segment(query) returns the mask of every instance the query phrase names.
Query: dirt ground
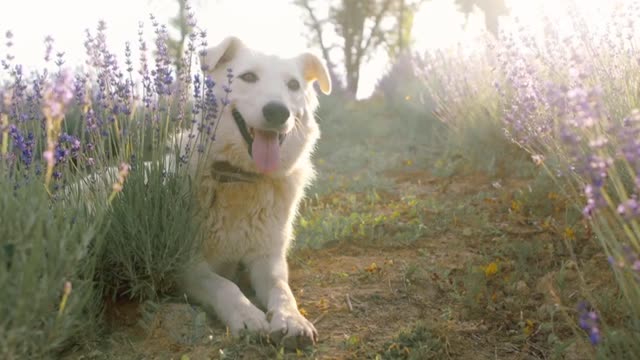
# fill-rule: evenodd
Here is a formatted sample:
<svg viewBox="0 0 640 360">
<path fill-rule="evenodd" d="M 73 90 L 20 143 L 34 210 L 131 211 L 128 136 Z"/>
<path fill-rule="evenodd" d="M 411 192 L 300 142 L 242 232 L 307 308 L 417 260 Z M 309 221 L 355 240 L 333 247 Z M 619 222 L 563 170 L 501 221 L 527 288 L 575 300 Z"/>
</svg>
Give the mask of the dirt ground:
<svg viewBox="0 0 640 360">
<path fill-rule="evenodd" d="M 84 359 L 255 359 L 288 358 L 341 359 L 552 359 L 547 340 L 551 333 L 543 329 L 540 310 L 555 303 L 545 283 L 552 274 L 493 287 L 490 299 L 482 303 L 480 312 L 469 307 L 467 293 L 474 280 L 468 273 L 494 256 L 498 230 L 504 236 L 531 241 L 548 241 L 549 233 L 514 216 L 512 193 L 522 187 L 523 183 L 502 181 L 499 185 L 483 176 L 438 178 L 423 172 L 400 171 L 386 174 L 396 182 L 398 192 L 413 194 L 417 199 L 430 199 L 431 203 L 463 204 L 473 207 L 466 212 L 489 215 L 482 218 L 489 222 L 480 228 L 475 222 L 444 211 L 421 208 L 426 227 L 450 216 L 449 230 L 428 232 L 411 243 L 375 242 L 346 239 L 329 243 L 319 249 L 304 249 L 293 252 L 290 257 L 291 285 L 303 313 L 314 322 L 321 338 L 313 349 L 288 353 L 258 338 L 231 339 L 220 322 L 205 316 L 202 311 L 183 302 L 138 305 L 127 303 L 110 305 L 107 315 L 110 326 L 109 337 L 95 350 L 73 354 L 67 358 Z M 575 343 L 564 350 L 559 359 L 586 359 L 591 357 L 587 344 Z M 506 258 L 494 272 L 506 277 L 515 274 Z M 395 192 L 382 195 L 382 204 L 398 196 Z M 480 271 L 482 277 L 493 275 L 489 266 Z M 396 221 L 404 221 L 401 215 Z"/>
</svg>

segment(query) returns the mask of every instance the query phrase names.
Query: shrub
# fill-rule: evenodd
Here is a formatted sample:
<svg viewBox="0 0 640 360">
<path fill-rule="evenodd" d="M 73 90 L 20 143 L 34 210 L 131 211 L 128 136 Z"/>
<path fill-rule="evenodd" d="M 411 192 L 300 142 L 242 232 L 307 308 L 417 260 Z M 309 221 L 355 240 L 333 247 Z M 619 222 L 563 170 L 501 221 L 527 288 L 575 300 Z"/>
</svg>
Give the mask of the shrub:
<svg viewBox="0 0 640 360">
<path fill-rule="evenodd" d="M 532 174 L 531 168 L 524 164 L 528 154 L 504 136 L 502 116 L 504 109 L 499 94 L 495 88 L 496 75 L 492 70 L 494 58 L 490 52 L 469 52 L 460 48 L 450 51 L 440 50 L 432 53 L 428 52 L 417 57 L 421 77 L 431 102 L 435 104 L 434 114 L 446 127 L 449 131 L 442 134 L 447 137 L 444 143 L 445 151 L 440 163 L 445 166 L 453 161 L 456 168 L 468 172 L 481 171 L 497 178 L 516 175 L 523 176 Z"/>
<path fill-rule="evenodd" d="M 144 36 L 144 24 L 140 25 L 138 44 L 139 65 L 135 72 L 130 43 L 125 44 L 125 58 L 122 66 L 106 45 L 106 23 L 100 22 L 95 33 L 87 30 L 85 45 L 88 66 L 73 73 L 63 67 L 65 54 L 60 53 L 51 65 L 52 39 L 46 40 L 48 66 L 27 76 L 11 55 L 13 33 L 5 32 L 7 56 L 1 62 L 1 70 L 8 79 L 0 88 L 0 283 L 2 290 L 0 310 L 0 357 L 9 359 L 47 357 L 97 330 L 105 296 L 126 296 L 133 299 L 158 299 L 173 289 L 175 274 L 193 258 L 200 240 L 187 168 L 183 165 L 193 156 L 201 156 L 215 136 L 215 125 L 227 99 L 217 99 L 214 92 L 215 83 L 205 75 L 206 67 L 195 68 L 196 53 L 204 56 L 207 47 L 206 32 L 197 30 L 193 12 L 187 6 L 186 19 L 191 29 L 178 72 L 173 70 L 174 60 L 169 58 L 167 29 L 150 16 L 154 36 L 153 59 Z M 180 130 L 188 131 L 188 136 L 173 137 Z M 66 283 L 71 284 L 71 293 L 63 292 Z M 232 76 L 231 72 L 226 90 L 228 95 Z M 174 156 L 166 155 L 175 148 Z"/>
<path fill-rule="evenodd" d="M 100 292 L 93 275 L 95 270 L 96 260 L 92 253 L 101 223 L 81 210 L 64 207 L 61 203 L 50 203 L 49 196 L 41 183 L 32 182 L 16 189 L 4 179 L 0 183 L 0 300 L 0 357 L 4 359 L 41 358 L 61 350 L 72 341 L 90 338 L 91 334 L 96 332 L 96 322 L 100 314 Z M 0 165 L 5 172 L 7 168 Z"/>
</svg>

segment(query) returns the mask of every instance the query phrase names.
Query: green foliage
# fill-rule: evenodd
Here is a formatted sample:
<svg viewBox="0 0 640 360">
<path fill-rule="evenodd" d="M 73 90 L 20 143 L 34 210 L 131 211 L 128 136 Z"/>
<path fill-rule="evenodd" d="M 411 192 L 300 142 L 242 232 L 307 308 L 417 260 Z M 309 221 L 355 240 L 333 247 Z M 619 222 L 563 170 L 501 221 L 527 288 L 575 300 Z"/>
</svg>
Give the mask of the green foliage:
<svg viewBox="0 0 640 360">
<path fill-rule="evenodd" d="M 98 274 L 107 294 L 123 295 L 140 300 L 155 299 L 160 295 L 169 293 L 175 286 L 175 276 L 194 259 L 200 244 L 200 235 L 196 220 L 196 209 L 189 177 L 182 173 L 172 174 L 165 171 L 165 164 L 156 162 L 147 167 L 133 170 L 128 177 L 124 189 L 112 202 L 105 215 L 109 218 L 108 226 L 105 230 L 103 246 L 100 252 Z"/>
<path fill-rule="evenodd" d="M 32 182 L 14 190 L 7 181 L 0 182 L 0 359 L 37 359 L 51 357 L 72 342 L 90 338 L 96 331 L 101 307 L 100 302 L 101 294 L 93 276 L 97 260 L 92 255 L 100 244 L 95 242 L 103 219 L 97 213 L 92 216 L 80 209 L 66 207 L 60 202 L 51 203 L 42 183 Z M 68 283 L 65 301 L 65 283 Z"/>
</svg>

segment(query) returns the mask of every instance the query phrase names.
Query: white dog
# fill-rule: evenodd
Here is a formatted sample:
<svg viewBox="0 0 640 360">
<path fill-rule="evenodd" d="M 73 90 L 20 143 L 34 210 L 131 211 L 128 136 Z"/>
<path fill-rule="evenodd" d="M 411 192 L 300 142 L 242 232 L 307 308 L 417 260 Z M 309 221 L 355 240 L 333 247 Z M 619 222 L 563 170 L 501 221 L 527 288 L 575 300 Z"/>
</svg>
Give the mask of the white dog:
<svg viewBox="0 0 640 360">
<path fill-rule="evenodd" d="M 289 348 L 306 346 L 316 342 L 318 334 L 313 324 L 300 314 L 293 294 L 288 284 L 288 268 L 286 256 L 292 240 L 292 226 L 305 188 L 315 175 L 310 157 L 320 133 L 313 114 L 318 104 L 313 86 L 316 81 L 323 93 L 330 94 L 331 82 L 326 68 L 319 58 L 309 53 L 286 59 L 252 51 L 236 38 L 230 37 L 209 51 L 203 60 L 209 68 L 209 73 L 219 88 L 227 81 L 227 69 L 232 68 L 234 76 L 232 91 L 229 95 L 230 105 L 225 108 L 218 125 L 216 140 L 211 143 L 207 151 L 205 164 L 191 164 L 201 170 L 196 178 L 197 196 L 206 234 L 201 261 L 184 272 L 179 281 L 189 300 L 200 304 L 223 320 L 235 336 L 244 331 L 270 334 L 271 338 Z M 247 269 L 258 300 L 267 313 L 254 305 L 230 279 L 240 263 Z M 218 99 L 226 95 L 219 89 Z"/>
</svg>

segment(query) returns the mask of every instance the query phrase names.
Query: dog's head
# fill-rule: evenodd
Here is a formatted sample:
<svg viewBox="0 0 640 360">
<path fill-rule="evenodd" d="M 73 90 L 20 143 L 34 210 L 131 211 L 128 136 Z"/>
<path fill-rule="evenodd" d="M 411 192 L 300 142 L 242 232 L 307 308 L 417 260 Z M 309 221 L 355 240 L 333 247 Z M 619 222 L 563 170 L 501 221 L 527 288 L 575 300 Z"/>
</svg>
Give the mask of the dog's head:
<svg viewBox="0 0 640 360">
<path fill-rule="evenodd" d="M 208 72 L 218 84 L 225 84 L 227 80 L 227 69 L 231 69 L 234 76 L 229 96 L 230 104 L 225 110 L 218 126 L 217 151 L 223 151 L 222 157 L 236 165 L 249 170 L 267 174 L 287 173 L 302 158 L 310 154 L 319 135 L 319 129 L 314 117 L 317 101 L 313 84 L 317 82 L 321 91 L 328 95 L 331 90 L 331 82 L 326 68 L 318 57 L 308 52 L 293 58 L 283 58 L 267 55 L 250 50 L 236 37 L 225 38 L 218 46 L 208 50 L 202 60 L 208 69 Z M 220 92 L 217 96 L 226 96 Z"/>
</svg>

